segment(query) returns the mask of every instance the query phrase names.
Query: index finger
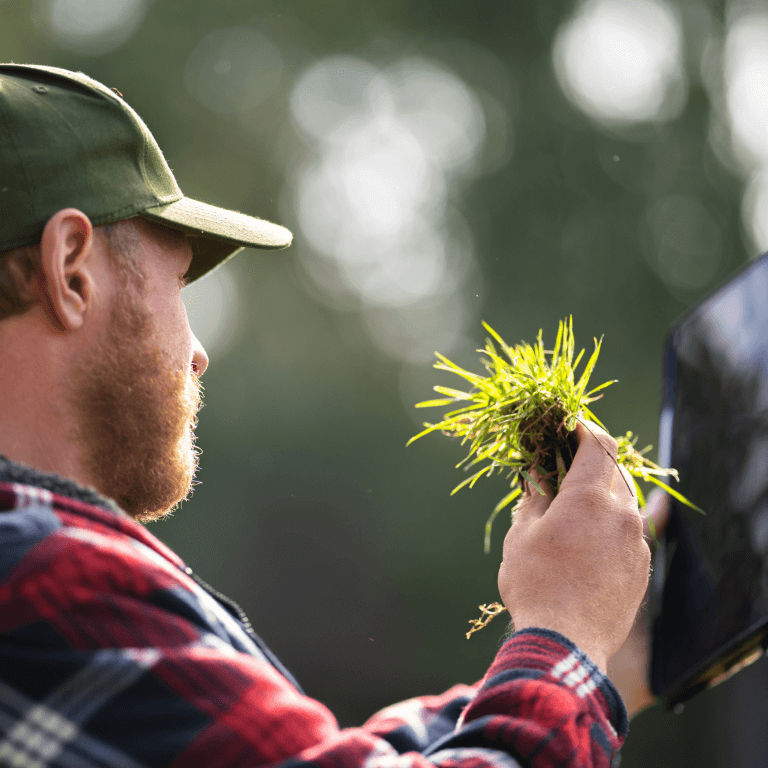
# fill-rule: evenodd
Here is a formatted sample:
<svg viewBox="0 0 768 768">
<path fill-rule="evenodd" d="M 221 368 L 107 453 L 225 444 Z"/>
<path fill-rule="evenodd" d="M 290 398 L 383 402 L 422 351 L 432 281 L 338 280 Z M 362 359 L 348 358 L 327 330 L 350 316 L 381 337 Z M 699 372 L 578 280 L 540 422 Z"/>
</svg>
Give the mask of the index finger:
<svg viewBox="0 0 768 768">
<path fill-rule="evenodd" d="M 536 470 L 532 470 L 531 475 L 544 492 L 543 495 L 526 481 L 525 486 L 525 494 L 515 511 L 513 525 L 523 525 L 541 518 L 546 512 L 554 498 L 554 494 L 548 482 L 542 478 Z"/>
<path fill-rule="evenodd" d="M 562 483 L 561 490 L 565 490 L 569 485 L 588 484 L 604 486 L 620 493 L 619 484 L 631 497 L 635 495 L 631 489 L 631 477 L 628 481 L 626 474 L 622 473 L 617 463 L 618 447 L 615 439 L 599 426 L 591 422 L 578 422 L 576 428 L 576 435 L 579 445 L 571 466 Z"/>
</svg>

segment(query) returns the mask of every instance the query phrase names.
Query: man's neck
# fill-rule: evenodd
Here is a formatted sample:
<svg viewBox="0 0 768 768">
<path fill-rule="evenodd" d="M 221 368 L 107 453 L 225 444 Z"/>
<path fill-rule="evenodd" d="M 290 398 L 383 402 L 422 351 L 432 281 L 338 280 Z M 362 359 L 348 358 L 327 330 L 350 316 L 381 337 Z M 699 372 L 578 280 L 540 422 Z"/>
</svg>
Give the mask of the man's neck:
<svg viewBox="0 0 768 768">
<path fill-rule="evenodd" d="M 56 494 L 64 496 L 114 512 L 125 514 L 114 501 L 103 496 L 93 489 L 80 485 L 72 480 L 67 479 L 53 473 L 43 472 L 11 460 L 0 454 L 0 483 L 11 483 L 30 486 L 37 488 L 42 488 Z"/>
<path fill-rule="evenodd" d="M 72 357 L 78 350 L 67 348 L 65 336 L 54 332 L 45 320 L 42 308 L 36 305 L 23 314 L 9 317 L 0 322 L 0 454 L 21 465 L 72 480 L 82 486 L 93 485 L 91 478 L 82 465 L 80 453 L 73 438 L 77 425 L 65 394 L 65 383 Z"/>
</svg>

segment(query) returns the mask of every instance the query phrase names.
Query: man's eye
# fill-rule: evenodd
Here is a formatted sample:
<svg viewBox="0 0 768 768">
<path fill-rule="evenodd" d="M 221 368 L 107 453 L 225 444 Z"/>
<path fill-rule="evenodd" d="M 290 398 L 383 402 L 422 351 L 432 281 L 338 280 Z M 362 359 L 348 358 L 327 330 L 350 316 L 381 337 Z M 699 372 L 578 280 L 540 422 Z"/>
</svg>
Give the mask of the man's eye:
<svg viewBox="0 0 768 768">
<path fill-rule="evenodd" d="M 179 277 L 180 287 L 182 289 L 187 286 L 189 282 L 188 278 L 184 275 L 180 275 Z"/>
</svg>

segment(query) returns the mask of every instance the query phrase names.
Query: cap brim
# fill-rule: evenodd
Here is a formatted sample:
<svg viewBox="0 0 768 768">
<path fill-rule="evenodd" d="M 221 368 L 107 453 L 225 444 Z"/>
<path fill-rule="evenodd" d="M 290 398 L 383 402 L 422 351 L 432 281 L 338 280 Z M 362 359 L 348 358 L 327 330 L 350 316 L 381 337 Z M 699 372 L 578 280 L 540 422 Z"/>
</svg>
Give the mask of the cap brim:
<svg viewBox="0 0 768 768">
<path fill-rule="evenodd" d="M 197 279 L 228 259 L 244 247 L 252 247 L 262 249 L 280 249 L 288 247 L 292 241 L 292 233 L 286 228 L 261 219 L 211 205 L 185 197 L 175 202 L 142 210 L 140 215 L 161 224 L 185 232 L 193 238 L 192 244 L 194 256 L 187 277 L 190 282 Z"/>
</svg>

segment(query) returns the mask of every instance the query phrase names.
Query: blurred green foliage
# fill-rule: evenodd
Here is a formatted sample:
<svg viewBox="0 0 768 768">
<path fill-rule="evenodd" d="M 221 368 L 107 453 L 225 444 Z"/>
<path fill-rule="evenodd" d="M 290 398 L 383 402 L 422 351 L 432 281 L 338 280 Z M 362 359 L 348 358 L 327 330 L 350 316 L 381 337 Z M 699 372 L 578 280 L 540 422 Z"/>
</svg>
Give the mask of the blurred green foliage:
<svg viewBox="0 0 768 768">
<path fill-rule="evenodd" d="M 718 160 L 707 139 L 712 104 L 691 63 L 690 92 L 683 113 L 671 122 L 623 131 L 600 128 L 568 102 L 556 82 L 549 54 L 554 34 L 573 8 L 570 2 L 350 0 L 185 0 L 153 0 L 131 38 L 105 54 L 86 54 L 65 46 L 50 32 L 48 0 L 0 0 L 0 49 L 5 60 L 77 68 L 120 91 L 154 131 L 185 194 L 286 224 L 297 232 L 294 247 L 283 253 L 247 252 L 231 265 L 241 296 L 238 326 L 229 351 L 215 358 L 204 378 L 206 403 L 197 433 L 203 452 L 199 488 L 170 520 L 150 527 L 201 575 L 242 604 L 256 628 L 312 695 L 326 702 L 344 726 L 360 722 L 381 705 L 481 677 L 494 653 L 502 626 L 466 640 L 467 618 L 476 614 L 477 604 L 495 596 L 501 536 L 488 557 L 482 554 L 482 524 L 503 488 L 490 482 L 466 495 L 448 496 L 456 480 L 445 467 L 461 458 L 462 448 L 450 440 L 423 441 L 404 449 L 421 416 L 403 401 L 429 398 L 435 376 L 427 364 L 409 366 L 382 355 L 372 343 L 357 312 L 320 300 L 297 265 L 309 248 L 298 229 L 288 180 L 303 150 L 287 109 L 292 85 L 305 68 L 326 55 L 349 54 L 383 62 L 406 54 L 434 58 L 511 115 L 515 146 L 508 162 L 467 184 L 460 205 L 473 234 L 482 282 L 474 312 L 510 340 L 533 338 L 538 329 L 572 313 L 583 338 L 605 335 L 597 376 L 621 380 L 601 401 L 601 417 L 620 434 L 632 428 L 644 442 L 655 442 L 659 412 L 661 353 L 666 331 L 675 318 L 750 256 L 743 243 L 739 209 L 744 182 Z M 214 29 L 249 27 L 278 45 L 285 63 L 274 90 L 246 121 L 203 108 L 184 86 L 185 66 L 197 43 Z M 715 691 L 700 696 L 680 717 L 654 709 L 634 721 L 621 766 L 737 765 L 722 758 L 730 738 L 748 740 L 749 733 L 728 733 L 723 712 L 741 702 L 738 686 L 766 676 L 762 662 Z M 689 291 L 667 286 L 652 267 L 648 209 L 660 195 L 688 195 L 709 211 L 722 240 L 722 260 L 708 284 Z M 504 88 L 478 65 L 478 49 L 492 53 L 507 73 Z M 449 356 L 465 368 L 478 367 L 472 348 Z M 721 22 L 722 10 L 712 2 L 709 10 Z M 707 6 L 706 0 L 688 0 L 684 6 Z"/>
</svg>

